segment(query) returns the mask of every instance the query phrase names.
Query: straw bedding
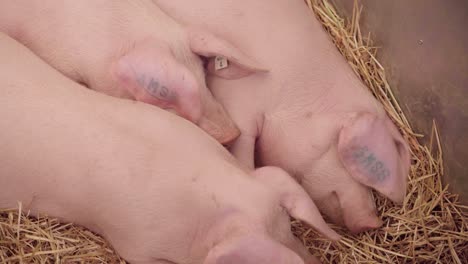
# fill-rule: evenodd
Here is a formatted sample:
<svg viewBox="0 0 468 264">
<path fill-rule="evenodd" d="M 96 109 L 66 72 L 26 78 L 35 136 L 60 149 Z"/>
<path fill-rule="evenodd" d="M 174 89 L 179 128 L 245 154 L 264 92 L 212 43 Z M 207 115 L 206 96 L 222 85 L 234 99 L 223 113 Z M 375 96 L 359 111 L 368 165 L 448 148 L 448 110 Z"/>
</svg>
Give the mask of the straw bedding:
<svg viewBox="0 0 468 264">
<path fill-rule="evenodd" d="M 430 138 L 430 144 L 425 146 L 418 144 L 418 135 L 414 132 L 393 95 L 385 76 L 384 69 L 376 59 L 377 48 L 373 47 L 369 37 L 363 38 L 359 26 L 360 9 L 355 6 L 353 17 L 348 22 L 341 18 L 327 0 L 306 0 L 307 5 L 313 10 L 328 32 L 336 45 L 356 73 L 365 83 L 383 105 L 410 144 L 412 155 L 412 165 L 409 177 L 408 192 L 403 206 L 397 206 L 376 194 L 377 208 L 384 221 L 383 228 L 357 235 L 348 234 L 343 228 L 333 226 L 343 237 L 342 241 L 333 243 L 321 238 L 314 231 L 294 222 L 293 230 L 323 263 L 468 263 L 468 207 L 458 203 L 458 197 L 448 192 L 441 180 L 444 174 L 443 167 L 443 157 L 437 129 L 435 123 Z M 19 208 L 0 210 L 0 263 L 125 263 L 102 238 L 80 227 L 69 224 L 61 224 L 57 220 L 42 216 L 35 218 L 29 216 Z"/>
</svg>

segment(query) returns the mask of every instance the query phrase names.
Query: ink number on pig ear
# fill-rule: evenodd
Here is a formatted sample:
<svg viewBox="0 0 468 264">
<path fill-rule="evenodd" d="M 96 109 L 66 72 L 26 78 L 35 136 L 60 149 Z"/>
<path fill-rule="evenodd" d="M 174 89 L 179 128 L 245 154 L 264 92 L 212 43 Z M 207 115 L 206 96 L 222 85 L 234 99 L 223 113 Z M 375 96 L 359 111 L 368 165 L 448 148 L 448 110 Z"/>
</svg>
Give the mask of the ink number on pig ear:
<svg viewBox="0 0 468 264">
<path fill-rule="evenodd" d="M 216 56 L 215 59 L 215 70 L 218 71 L 227 68 L 229 66 L 227 58 L 226 58 L 222 56 Z"/>
<path fill-rule="evenodd" d="M 165 86 L 160 84 L 160 83 L 157 79 L 150 77 L 148 82 L 147 80 L 147 76 L 145 75 L 140 75 L 137 80 L 138 80 L 139 85 L 141 85 L 148 93 L 157 98 L 163 99 L 164 100 L 168 100 L 171 95 L 169 89 Z"/>
<path fill-rule="evenodd" d="M 365 165 L 366 169 L 367 168 L 375 162 L 376 160 L 375 156 L 373 154 L 369 154 L 371 155 L 368 155 L 364 161 Z"/>
<path fill-rule="evenodd" d="M 381 161 L 366 147 L 358 147 L 353 151 L 352 156 L 355 161 L 357 161 L 360 166 L 366 171 L 377 179 L 378 181 L 382 181 L 390 175 L 390 171 L 386 168 L 385 164 Z"/>
<path fill-rule="evenodd" d="M 158 90 L 160 87 L 160 85 L 158 81 L 152 78 L 151 78 L 147 86 L 146 87 L 147 91 L 154 96 L 157 96 L 158 92 Z"/>
<path fill-rule="evenodd" d="M 361 148 L 357 148 L 353 153 L 353 158 L 356 159 L 361 159 L 365 154 L 368 150 L 368 148 L 366 147 L 359 147 Z"/>
<path fill-rule="evenodd" d="M 370 169 L 372 173 L 376 174 L 381 170 L 383 169 L 383 163 L 379 161 L 378 161 L 370 168 L 372 169 Z"/>
<path fill-rule="evenodd" d="M 169 90 L 166 86 L 162 85 L 156 78 L 149 76 L 146 74 L 139 74 L 132 66 L 131 69 L 134 75 L 139 86 L 144 88 L 149 94 L 157 98 L 164 100 L 170 100 L 174 98 L 175 94 Z"/>
</svg>

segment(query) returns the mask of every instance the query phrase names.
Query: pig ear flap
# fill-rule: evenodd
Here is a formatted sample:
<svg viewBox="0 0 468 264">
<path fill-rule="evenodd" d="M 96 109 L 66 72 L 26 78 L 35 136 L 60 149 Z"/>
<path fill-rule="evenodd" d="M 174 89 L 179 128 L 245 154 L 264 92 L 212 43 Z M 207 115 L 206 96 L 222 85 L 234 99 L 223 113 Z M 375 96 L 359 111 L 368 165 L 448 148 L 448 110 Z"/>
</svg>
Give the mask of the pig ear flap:
<svg viewBox="0 0 468 264">
<path fill-rule="evenodd" d="M 207 58 L 206 70 L 208 74 L 214 75 L 226 79 L 236 79 L 260 72 L 267 72 L 267 70 L 254 60 L 225 40 L 205 31 L 196 29 L 191 29 L 189 37 L 190 47 L 193 52 L 198 55 Z"/>
<path fill-rule="evenodd" d="M 288 248 L 277 242 L 271 239 L 254 235 L 250 235 L 227 240 L 222 242 L 211 249 L 202 264 L 231 264 L 235 263 L 250 264 L 269 264 L 273 263 L 282 264 L 304 264 L 304 261 L 295 253 Z"/>
<path fill-rule="evenodd" d="M 376 190 L 396 203 L 402 203 L 404 199 L 406 191 L 406 181 L 409 170 L 410 162 L 410 152 L 407 144 L 393 123 L 387 118 L 379 118 L 373 114 L 365 113 L 360 113 L 350 119 L 348 123 L 344 125 L 339 135 L 338 146 L 338 153 L 343 164 L 352 177 L 359 182 Z"/>
<path fill-rule="evenodd" d="M 200 119 L 202 114 L 201 95 L 198 84 L 194 75 L 183 65 L 177 61 L 170 51 L 149 43 L 136 46 L 122 57 L 118 59 L 111 69 L 114 80 L 117 87 L 132 99 L 160 107 L 175 113 L 195 123 Z"/>
<path fill-rule="evenodd" d="M 321 215 L 318 209 L 310 197 L 305 191 L 293 178 L 293 177 L 281 169 L 273 167 L 262 167 L 264 168 L 257 169 L 254 174 L 256 178 L 267 184 L 271 188 L 279 192 L 280 194 L 280 201 L 281 205 L 288 213 L 292 217 L 298 220 L 300 220 L 315 228 L 319 232 L 326 237 L 332 240 L 337 241 L 342 237 L 330 228 Z"/>
</svg>

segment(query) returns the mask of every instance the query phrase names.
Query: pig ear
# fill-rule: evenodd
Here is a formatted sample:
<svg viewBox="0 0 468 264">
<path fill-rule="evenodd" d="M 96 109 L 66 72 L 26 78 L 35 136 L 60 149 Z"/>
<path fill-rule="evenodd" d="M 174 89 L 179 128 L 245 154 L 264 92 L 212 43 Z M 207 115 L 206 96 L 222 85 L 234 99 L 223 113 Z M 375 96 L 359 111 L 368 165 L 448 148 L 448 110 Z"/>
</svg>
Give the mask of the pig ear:
<svg viewBox="0 0 468 264">
<path fill-rule="evenodd" d="M 191 29 L 189 37 L 191 51 L 200 56 L 206 57 L 208 60 L 206 67 L 207 73 L 216 76 L 227 79 L 236 79 L 244 77 L 257 72 L 266 72 L 268 71 L 257 62 L 243 53 L 241 51 L 225 40 L 205 31 L 196 29 Z"/>
<path fill-rule="evenodd" d="M 185 66 L 178 62 L 169 50 L 154 45 L 144 44 L 136 46 L 117 61 L 112 69 L 117 87 L 129 94 L 132 99 L 160 107 L 171 111 L 195 123 L 200 119 L 202 114 L 201 101 L 201 93 L 195 77 Z"/>
<path fill-rule="evenodd" d="M 298 255 L 288 248 L 277 242 L 271 239 L 251 235 L 222 242 L 210 250 L 203 263 L 204 264 L 269 264 L 273 263 L 280 264 L 304 264 L 304 262 Z"/>
<path fill-rule="evenodd" d="M 265 183 L 270 187 L 280 193 L 280 199 L 281 205 L 288 213 L 292 217 L 302 221 L 315 228 L 319 232 L 330 239 L 335 241 L 341 238 L 338 234 L 327 225 L 316 206 L 310 197 L 305 191 L 293 178 L 293 177 L 281 169 L 273 167 L 264 167 L 256 170 L 254 173 L 255 177 Z"/>
<path fill-rule="evenodd" d="M 408 146 L 392 122 L 387 118 L 379 118 L 373 114 L 365 113 L 359 113 L 346 124 L 344 126 L 339 134 L 338 151 L 341 160 L 347 170 L 354 179 L 365 185 L 375 189 L 395 202 L 402 203 L 404 199 L 406 190 L 406 180 L 410 164 L 410 156 Z"/>
</svg>

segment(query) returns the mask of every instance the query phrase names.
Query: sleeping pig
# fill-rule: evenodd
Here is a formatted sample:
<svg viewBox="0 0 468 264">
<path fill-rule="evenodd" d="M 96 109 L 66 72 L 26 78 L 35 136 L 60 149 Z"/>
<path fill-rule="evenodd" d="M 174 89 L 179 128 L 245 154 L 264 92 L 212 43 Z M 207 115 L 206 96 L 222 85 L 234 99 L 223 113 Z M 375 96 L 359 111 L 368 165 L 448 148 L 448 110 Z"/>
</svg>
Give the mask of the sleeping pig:
<svg viewBox="0 0 468 264">
<path fill-rule="evenodd" d="M 241 130 L 241 136 L 230 150 L 245 164 L 253 168 L 255 155 L 258 165 L 273 165 L 281 167 L 294 176 L 316 203 L 320 210 L 335 222 L 346 225 L 353 232 L 379 227 L 382 221 L 377 217 L 371 189 L 376 190 L 393 201 L 401 203 L 405 197 L 406 179 L 409 168 L 409 152 L 407 144 L 383 109 L 355 75 L 329 39 L 317 20 L 302 0 L 238 0 L 234 1 L 200 0 L 190 4 L 183 0 L 153 0 L 167 13 L 188 25 L 213 32 L 218 38 L 227 39 L 234 47 L 258 62 L 257 67 L 248 71 L 239 68 L 235 60 L 225 57 L 227 67 L 214 67 L 219 58 L 207 57 L 208 85 L 217 99 L 222 103 Z"/>
<path fill-rule="evenodd" d="M 221 54 L 230 58 L 245 70 L 257 69 L 256 63 L 245 56 L 225 40 L 215 36 L 208 31 L 195 30 L 185 27 L 163 12 L 149 0 L 132 1 L 88 0 L 81 1 L 39 0 L 20 0 L 18 1 L 1 1 L 0 6 L 0 31 L 5 32 L 25 45 L 45 61 L 70 78 L 92 89 L 114 96 L 136 100 L 155 105 L 175 113 L 195 123 L 221 143 L 227 143 L 239 136 L 239 130 L 223 108 L 213 97 L 206 85 L 202 62 L 198 55 Z"/>
<path fill-rule="evenodd" d="M 266 167 L 252 171 L 240 166 L 234 157 L 212 138 L 188 121 L 150 105 L 116 98 L 85 89 L 56 71 L 22 45 L 0 32 L 0 128 L 0 165 L 0 208 L 11 208 L 22 202 L 24 211 L 31 215 L 44 214 L 87 227 L 104 236 L 125 259 L 134 264 L 227 264 L 232 263 L 255 264 L 311 264 L 317 262 L 291 233 L 290 216 L 303 220 L 331 239 L 339 239 L 338 235 L 328 227 L 308 195 L 288 174 L 278 168 Z"/>
</svg>

